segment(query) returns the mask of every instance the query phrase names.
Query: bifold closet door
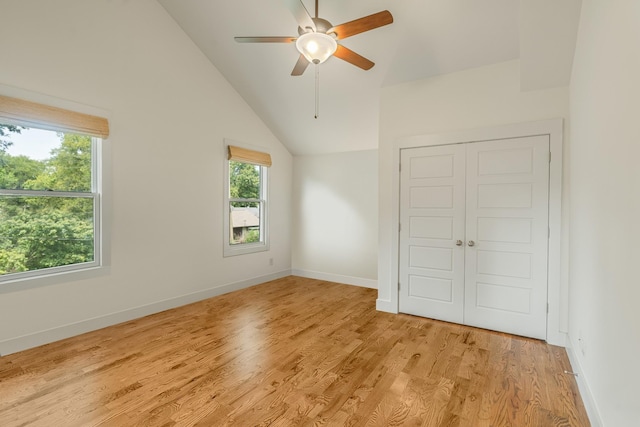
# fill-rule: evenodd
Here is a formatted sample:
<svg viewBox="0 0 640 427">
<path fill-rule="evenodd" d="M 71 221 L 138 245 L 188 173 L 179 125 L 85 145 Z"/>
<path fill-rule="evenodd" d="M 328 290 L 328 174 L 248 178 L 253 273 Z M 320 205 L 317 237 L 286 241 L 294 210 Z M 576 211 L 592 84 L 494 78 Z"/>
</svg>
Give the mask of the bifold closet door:
<svg viewBox="0 0 640 427">
<path fill-rule="evenodd" d="M 401 151 L 400 200 L 399 308 L 401 312 L 542 339 L 546 338 L 547 287 L 549 142 L 547 135 L 522 138 L 441 146 L 406 149 Z"/>
<path fill-rule="evenodd" d="M 467 144 L 466 193 L 466 207 L 465 298 L 464 324 L 541 339 L 546 339 L 547 295 L 549 150 L 549 138 L 545 135 L 532 137 Z"/>
<path fill-rule="evenodd" d="M 462 144 L 401 150 L 401 215 L 399 282 L 399 308 L 401 312 L 458 323 L 463 323 L 464 283 L 464 242 L 465 210 L 465 148 Z"/>
</svg>

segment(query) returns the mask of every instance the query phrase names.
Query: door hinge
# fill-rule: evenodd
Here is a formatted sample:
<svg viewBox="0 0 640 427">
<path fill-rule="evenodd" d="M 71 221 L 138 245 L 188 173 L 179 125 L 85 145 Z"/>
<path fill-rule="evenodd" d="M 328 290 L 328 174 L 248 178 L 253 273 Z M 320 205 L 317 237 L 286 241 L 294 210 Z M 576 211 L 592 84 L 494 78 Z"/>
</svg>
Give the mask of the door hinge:
<svg viewBox="0 0 640 427">
<path fill-rule="evenodd" d="M 398 232 L 401 232 L 401 223 L 399 223 Z"/>
<path fill-rule="evenodd" d="M 401 167 L 401 163 L 399 163 L 399 171 L 400 173 L 402 168 Z"/>
<path fill-rule="evenodd" d="M 546 308 L 548 314 L 549 312 L 549 303 L 547 303 L 547 307 Z"/>
<path fill-rule="evenodd" d="M 548 159 L 549 157 L 549 163 L 551 163 L 551 152 L 547 153 L 549 154 Z"/>
<path fill-rule="evenodd" d="M 550 239 L 550 227 L 548 227 L 548 236 Z"/>
<path fill-rule="evenodd" d="M 402 283 L 398 282 L 398 290 L 401 290 L 401 284 Z"/>
</svg>

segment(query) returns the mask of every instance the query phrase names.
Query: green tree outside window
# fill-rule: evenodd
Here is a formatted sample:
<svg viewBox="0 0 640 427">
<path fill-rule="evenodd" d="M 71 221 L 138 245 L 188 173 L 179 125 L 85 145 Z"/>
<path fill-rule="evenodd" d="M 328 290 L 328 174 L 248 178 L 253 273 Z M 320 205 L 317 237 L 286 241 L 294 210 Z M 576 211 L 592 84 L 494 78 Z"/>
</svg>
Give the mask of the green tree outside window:
<svg viewBox="0 0 640 427">
<path fill-rule="evenodd" d="M 1 195 L 0 200 L 0 275 L 94 261 L 94 212 L 93 197 L 59 197 L 12 195 Z M 21 155 L 13 156 L 7 152 L 12 145 L 11 136 L 22 132 L 25 128 L 0 124 L 0 189 L 90 193 L 92 189 L 92 140 L 89 136 L 59 133 L 60 145 L 51 151 L 49 159 L 37 160 Z"/>
</svg>

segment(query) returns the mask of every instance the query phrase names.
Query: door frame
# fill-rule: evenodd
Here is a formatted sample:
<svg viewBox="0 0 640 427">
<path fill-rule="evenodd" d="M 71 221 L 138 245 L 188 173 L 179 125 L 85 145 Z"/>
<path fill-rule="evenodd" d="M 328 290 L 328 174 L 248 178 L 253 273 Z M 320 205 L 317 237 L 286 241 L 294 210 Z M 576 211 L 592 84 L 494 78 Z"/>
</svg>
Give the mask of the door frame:
<svg viewBox="0 0 640 427">
<path fill-rule="evenodd" d="M 400 154 L 402 149 L 516 138 L 531 136 L 548 135 L 551 155 L 549 171 L 549 222 L 547 295 L 548 308 L 546 341 L 552 345 L 566 346 L 566 332 L 561 330 L 561 313 L 566 313 L 566 299 L 562 299 L 561 284 L 562 188 L 563 118 L 513 124 L 495 127 L 411 136 L 398 139 L 394 142 L 393 153 L 393 163 L 394 167 L 393 178 L 392 206 L 397 207 L 392 210 L 391 223 L 400 225 Z M 391 254 L 396 254 L 391 258 L 390 275 L 396 283 L 388 283 L 390 300 L 377 300 L 377 310 L 399 313 L 399 293 L 397 284 L 399 280 L 399 231 L 391 242 Z M 385 286 L 382 282 L 378 286 Z"/>
</svg>

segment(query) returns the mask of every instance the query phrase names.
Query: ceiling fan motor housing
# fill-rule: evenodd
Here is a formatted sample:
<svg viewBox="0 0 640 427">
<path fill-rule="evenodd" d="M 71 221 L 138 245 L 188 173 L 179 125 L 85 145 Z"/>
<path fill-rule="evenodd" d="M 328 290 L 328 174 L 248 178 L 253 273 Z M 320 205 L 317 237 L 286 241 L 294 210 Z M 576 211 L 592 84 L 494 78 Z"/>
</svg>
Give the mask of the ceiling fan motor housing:
<svg viewBox="0 0 640 427">
<path fill-rule="evenodd" d="M 323 33 L 327 34 L 327 31 L 334 27 L 330 22 L 324 19 L 320 18 L 316 18 L 312 18 L 312 19 L 316 27 L 316 33 Z M 300 36 L 308 32 L 313 31 L 309 28 L 298 27 L 298 32 Z M 333 33 L 328 34 L 335 37 L 335 33 L 331 32 Z"/>
</svg>

